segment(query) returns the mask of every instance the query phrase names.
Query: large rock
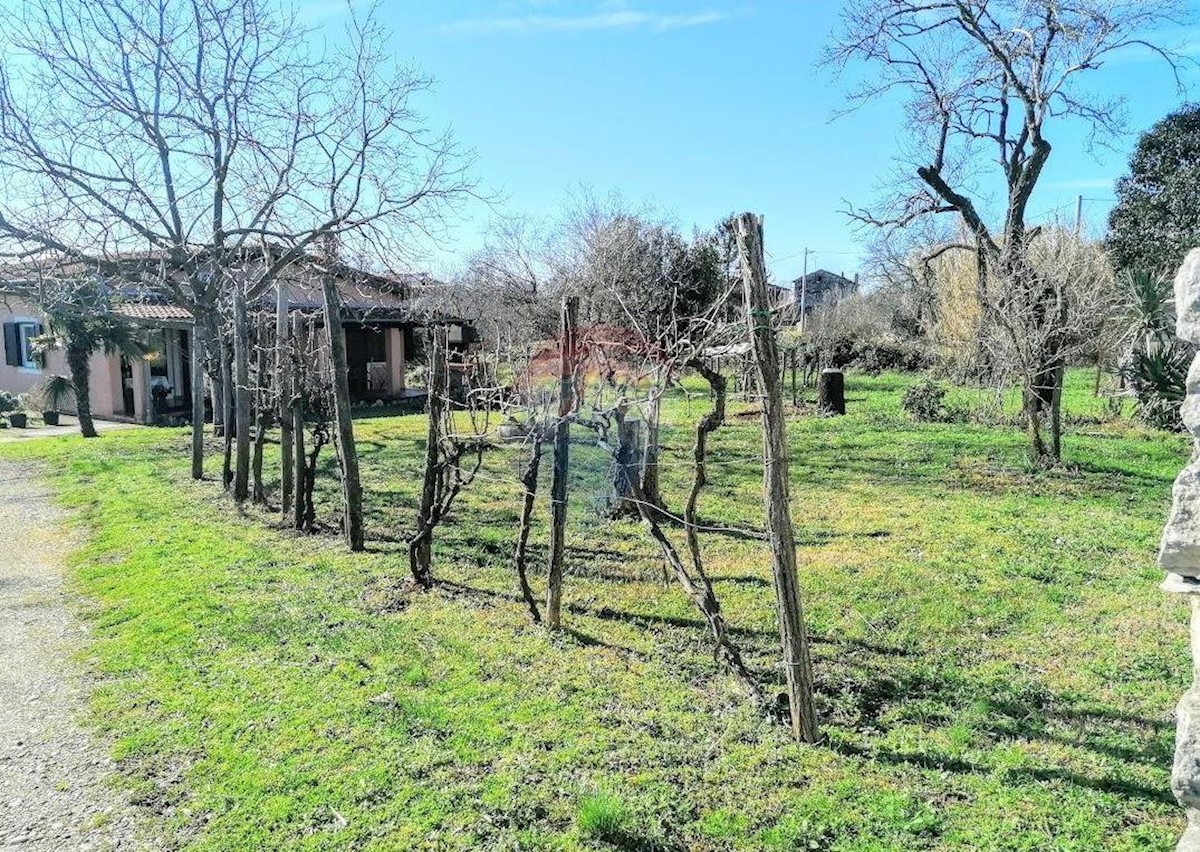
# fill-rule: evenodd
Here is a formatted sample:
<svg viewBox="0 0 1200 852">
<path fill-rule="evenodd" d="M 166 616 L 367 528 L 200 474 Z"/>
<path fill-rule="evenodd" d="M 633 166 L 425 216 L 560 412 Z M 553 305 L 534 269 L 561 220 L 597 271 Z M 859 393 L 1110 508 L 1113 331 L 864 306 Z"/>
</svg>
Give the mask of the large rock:
<svg viewBox="0 0 1200 852">
<path fill-rule="evenodd" d="M 1177 800 L 1187 813 L 1187 827 L 1177 846 L 1177 852 L 1200 852 L 1200 667 L 1193 661 L 1193 685 L 1182 697 L 1176 709 L 1177 720 L 1176 743 L 1172 775 L 1172 790 Z M 1191 641 L 1194 649 L 1200 647 L 1200 598 L 1193 596 L 1189 598 L 1191 605 Z"/>
<path fill-rule="evenodd" d="M 1186 380 L 1186 395 L 1181 407 L 1181 419 L 1195 439 L 1200 440 L 1200 355 L 1196 356 L 1190 367 Z"/>
<path fill-rule="evenodd" d="M 1168 521 L 1164 529 L 1157 562 L 1162 569 L 1184 578 L 1200 578 L 1200 462 L 1194 459 L 1177 477 L 1173 490 L 1173 500 Z"/>
<path fill-rule="evenodd" d="M 1168 572 L 1162 588 L 1168 592 L 1186 595 L 1191 609 L 1191 645 L 1193 656 L 1193 684 L 1177 706 L 1176 748 L 1172 776 L 1172 790 L 1187 814 L 1187 827 L 1177 846 L 1177 852 L 1200 852 L 1200 359 L 1199 355 L 1191 366 L 1187 380 L 1187 394 L 1182 406 L 1183 420 L 1195 438 L 1196 448 L 1190 461 L 1174 482 L 1172 507 L 1159 550 L 1159 565 Z M 1200 345 L 1200 249 L 1192 249 L 1174 279 L 1177 336 Z"/>
<path fill-rule="evenodd" d="M 1179 337 L 1190 342 L 1200 344 L 1200 248 L 1194 248 L 1187 255 L 1174 280 L 1174 289 L 1176 318 L 1176 332 Z"/>
</svg>

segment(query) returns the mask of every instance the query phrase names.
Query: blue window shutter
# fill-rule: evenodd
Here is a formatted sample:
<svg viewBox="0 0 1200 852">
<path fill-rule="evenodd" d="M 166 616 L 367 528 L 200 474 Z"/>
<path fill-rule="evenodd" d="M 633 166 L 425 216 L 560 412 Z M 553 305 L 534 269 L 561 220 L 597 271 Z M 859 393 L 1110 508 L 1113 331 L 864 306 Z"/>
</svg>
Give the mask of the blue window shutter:
<svg viewBox="0 0 1200 852">
<path fill-rule="evenodd" d="M 20 350 L 20 339 L 17 326 L 15 322 L 4 322 L 3 327 L 5 358 L 5 363 L 9 366 L 21 366 L 23 362 L 22 354 Z"/>
</svg>

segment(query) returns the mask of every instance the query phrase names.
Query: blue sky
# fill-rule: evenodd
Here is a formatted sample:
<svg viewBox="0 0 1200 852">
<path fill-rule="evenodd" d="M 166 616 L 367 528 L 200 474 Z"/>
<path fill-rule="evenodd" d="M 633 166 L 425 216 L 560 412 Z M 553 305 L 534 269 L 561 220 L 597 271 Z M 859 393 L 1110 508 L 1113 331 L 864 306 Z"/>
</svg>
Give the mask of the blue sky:
<svg viewBox="0 0 1200 852">
<path fill-rule="evenodd" d="M 805 246 L 816 251 L 809 265 L 850 272 L 856 266 L 861 243 L 842 211 L 844 199 L 867 203 L 890 173 L 902 119 L 897 102 L 882 102 L 830 123 L 848 88 L 814 64 L 837 19 L 839 0 L 710 0 L 692 3 L 679 0 L 507 0 L 503 2 L 384 0 L 380 12 L 395 34 L 397 49 L 437 79 L 436 90 L 423 106 L 433 121 L 452 125 L 460 141 L 477 152 L 479 179 L 503 194 L 505 209 L 551 215 L 572 187 L 586 185 L 601 194 L 616 189 L 633 202 L 647 201 L 668 212 L 685 232 L 737 209 L 763 212 L 773 275 L 784 280 L 799 274 Z M 1063 127 L 1053 132 L 1054 155 L 1033 204 L 1034 213 L 1073 215 L 1076 194 L 1086 196 L 1085 214 L 1099 226 L 1106 214 L 1114 177 L 1122 173 L 1134 135 L 1114 140 L 1115 150 L 1088 152 L 1082 127 Z M 1137 133 L 1183 102 L 1167 67 L 1133 54 L 1094 74 L 1099 89 L 1129 94 L 1129 128 Z M 454 231 L 454 244 L 432 264 L 443 272 L 456 255 L 476 247 L 488 211 L 476 210 Z M 307 7 L 331 24 L 337 0 Z M 1185 42 L 1190 33 L 1169 34 Z"/>
<path fill-rule="evenodd" d="M 852 272 L 861 246 L 842 210 L 844 199 L 867 204 L 889 174 L 902 119 L 897 101 L 883 101 L 831 123 L 848 87 L 814 65 L 837 20 L 838 0 L 380 0 L 380 15 L 394 34 L 397 59 L 411 62 L 436 79 L 436 89 L 419 105 L 434 125 L 451 125 L 459 141 L 477 154 L 477 178 L 502 196 L 504 210 L 552 216 L 573 188 L 585 186 L 600 194 L 616 190 L 632 202 L 649 202 L 669 214 L 685 233 L 738 209 L 765 214 L 768 257 L 777 280 L 799 275 L 804 247 L 816 250 L 809 266 Z M 1082 127 L 1050 128 L 1055 151 L 1032 208 L 1036 214 L 1054 210 L 1073 216 L 1076 194 L 1087 196 L 1086 213 L 1097 224 L 1103 221 L 1114 178 L 1122 172 L 1134 135 L 1115 140 L 1115 151 L 1087 152 Z M 1138 132 L 1183 103 L 1166 66 L 1132 54 L 1094 74 L 1098 89 L 1130 95 L 1129 128 Z M 492 211 L 477 206 L 455 225 L 449 243 L 430 258 L 431 271 L 445 275 L 478 245 Z M 300 14 L 336 41 L 346 0 L 301 0 Z M 1187 32 L 1168 35 L 1182 42 L 1200 43 Z"/>
</svg>

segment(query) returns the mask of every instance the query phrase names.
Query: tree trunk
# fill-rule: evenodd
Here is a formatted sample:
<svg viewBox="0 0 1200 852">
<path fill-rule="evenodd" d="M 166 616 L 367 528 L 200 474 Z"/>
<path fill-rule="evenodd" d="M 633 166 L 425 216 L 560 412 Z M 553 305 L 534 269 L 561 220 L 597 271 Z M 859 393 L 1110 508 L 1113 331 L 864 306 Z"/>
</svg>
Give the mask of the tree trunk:
<svg viewBox="0 0 1200 852">
<path fill-rule="evenodd" d="M 699 540 L 697 511 L 700 492 L 708 482 L 706 465 L 708 437 L 724 423 L 726 403 L 726 379 L 719 373 L 697 360 L 690 365 L 708 381 L 713 400 L 713 409 L 697 423 L 693 454 L 693 481 L 685 507 L 684 518 L 688 546 L 692 559 L 692 566 L 703 587 L 698 587 L 692 582 L 684 583 L 685 589 L 705 616 L 718 646 L 718 653 L 725 663 L 742 681 L 756 704 L 763 706 L 766 702 L 758 681 L 743 662 L 739 650 L 730 639 L 717 596 L 703 564 Z"/>
<path fill-rule="evenodd" d="M 286 519 L 290 511 L 294 488 L 293 411 L 293 389 L 291 365 L 288 350 L 289 332 L 287 291 L 281 281 L 277 286 L 276 348 L 275 371 L 279 389 L 281 512 Z"/>
<path fill-rule="evenodd" d="M 319 428 L 314 428 L 313 441 L 312 447 L 303 466 L 303 484 L 301 489 L 304 499 L 296 501 L 303 506 L 303 513 L 300 519 L 299 529 L 305 532 L 314 532 L 316 519 L 314 496 L 316 471 L 320 453 L 325 443 L 325 432 Z"/>
<path fill-rule="evenodd" d="M 677 549 L 662 528 L 659 519 L 661 513 L 655 511 L 641 490 L 639 481 L 635 478 L 630 478 L 628 485 L 636 503 L 641 520 L 659 547 L 666 564 L 707 623 L 717 645 L 717 657 L 744 685 L 757 706 L 765 706 L 766 701 L 761 688 L 753 674 L 745 664 L 737 647 L 730 638 L 719 603 L 705 574 L 702 584 L 698 584 L 688 571 Z"/>
<path fill-rule="evenodd" d="M 846 414 L 844 383 L 844 374 L 841 370 L 826 369 L 821 372 L 818 381 L 818 413 L 823 416 L 840 416 Z"/>
<path fill-rule="evenodd" d="M 1064 365 L 1060 361 L 1053 370 L 1053 385 L 1050 412 L 1051 442 L 1051 452 L 1056 463 L 1061 461 L 1061 401 L 1065 369 Z"/>
<path fill-rule="evenodd" d="M 306 467 L 305 438 L 305 412 L 303 390 L 305 378 L 303 374 L 304 362 L 302 356 L 305 337 L 303 333 L 301 316 L 297 313 L 293 318 L 292 339 L 295 358 L 291 372 L 293 394 L 291 409 L 289 413 L 292 423 L 293 447 L 293 466 L 295 479 L 293 509 L 293 525 L 296 530 L 302 530 L 306 513 L 304 479 Z"/>
<path fill-rule="evenodd" d="M 255 412 L 256 416 L 251 467 L 251 479 L 252 501 L 259 505 L 265 505 L 267 501 L 262 476 L 264 446 L 271 419 L 270 390 L 268 382 L 268 352 L 267 348 L 268 336 L 265 319 L 260 319 L 258 324 L 255 387 Z"/>
<path fill-rule="evenodd" d="M 654 382 L 647 401 L 646 420 L 646 438 L 642 463 L 642 491 L 651 508 L 658 509 L 663 506 L 660 484 L 660 475 L 658 462 L 660 434 L 661 404 L 664 377 L 662 368 L 656 368 Z"/>
<path fill-rule="evenodd" d="M 626 420 L 622 416 L 617 431 L 617 445 L 614 459 L 616 468 L 613 485 L 614 491 L 611 501 L 610 517 L 614 518 L 626 516 L 641 517 L 636 502 L 629 488 L 628 482 L 636 480 L 642 481 L 641 470 L 641 458 L 643 454 L 639 453 L 641 424 L 637 421 Z"/>
<path fill-rule="evenodd" d="M 251 447 L 251 411 L 249 367 L 247 312 L 244 287 L 235 281 L 233 291 L 234 406 L 235 412 L 236 454 L 234 469 L 233 496 L 238 503 L 246 500 L 249 495 L 249 474 Z"/>
<path fill-rule="evenodd" d="M 77 417 L 82 437 L 88 438 L 97 437 L 90 407 L 90 368 L 89 364 L 90 352 L 74 345 L 68 340 L 65 353 L 75 397 Z"/>
<path fill-rule="evenodd" d="M 294 489 L 293 512 L 293 527 L 297 530 L 303 529 L 305 516 L 307 512 L 306 499 L 306 490 L 303 486 L 303 479 L 306 468 L 306 462 L 304 422 L 305 415 L 303 398 L 298 393 L 294 398 L 291 411 L 289 415 L 292 419 L 293 447 L 294 458 L 293 463 L 296 481 Z"/>
<path fill-rule="evenodd" d="M 233 480 L 232 463 L 232 444 L 234 429 L 234 416 L 231 369 L 230 360 L 230 348 L 226 341 L 220 339 L 219 343 L 220 351 L 221 395 L 223 450 L 222 484 L 228 490 Z"/>
<path fill-rule="evenodd" d="M 346 346 L 340 311 L 340 297 L 333 277 L 327 274 L 322 277 L 325 319 L 331 364 L 335 421 L 336 425 L 335 442 L 342 475 L 343 507 L 343 529 L 350 551 L 361 551 L 364 547 L 364 533 L 362 487 L 351 413 Z"/>
<path fill-rule="evenodd" d="M 447 331 L 443 326 L 431 329 L 427 348 L 429 369 L 429 385 L 427 393 L 427 411 L 428 417 L 423 482 L 417 518 L 417 530 L 409 545 L 410 568 L 414 581 L 423 588 L 431 588 L 434 584 L 431 547 L 434 526 L 436 522 L 436 508 L 439 498 L 439 478 L 441 474 L 441 446 L 444 411 L 448 390 L 446 371 L 446 357 Z"/>
<path fill-rule="evenodd" d="M 563 576 L 564 539 L 567 511 L 567 481 L 569 466 L 569 439 L 570 415 L 574 405 L 574 378 L 578 297 L 564 297 L 561 312 L 560 350 L 560 389 L 558 418 L 555 425 L 554 462 L 551 489 L 551 523 L 547 591 L 547 624 L 552 630 L 561 627 L 561 607 Z"/>
<path fill-rule="evenodd" d="M 204 343 L 201 320 L 197 317 L 193 322 L 190 346 L 191 419 L 191 447 L 192 461 L 191 474 L 193 479 L 198 480 L 203 479 L 204 461 L 204 425 L 205 421 L 204 390 L 205 386 L 204 377 L 205 370 Z"/>
<path fill-rule="evenodd" d="M 1030 442 L 1029 449 L 1031 464 L 1041 467 L 1052 466 L 1061 460 L 1061 388 L 1064 371 L 1060 358 L 1051 358 L 1034 372 L 1023 393 L 1024 412 Z"/>
<path fill-rule="evenodd" d="M 770 323 L 770 306 L 766 290 L 766 276 L 763 258 L 762 219 L 746 212 L 737 219 L 737 240 L 741 261 L 747 319 L 762 399 L 764 494 L 767 525 L 773 557 L 772 564 L 781 642 L 787 682 L 792 731 L 796 738 L 810 743 L 818 740 L 813 698 L 813 679 L 808 637 L 806 632 L 800 596 L 794 535 L 791 518 L 785 421 L 778 378 L 778 359 L 775 335 Z"/>
<path fill-rule="evenodd" d="M 530 611 L 532 619 L 535 623 L 540 623 L 541 615 L 527 576 L 527 547 L 539 481 L 540 464 L 542 455 L 540 424 L 537 424 L 531 437 L 532 441 L 529 458 L 521 480 L 524 490 L 518 535 L 514 550 L 513 563 L 519 582 L 522 595 Z"/>
<path fill-rule="evenodd" d="M 219 325 L 219 315 L 215 311 L 212 316 L 205 318 L 203 334 L 205 365 L 209 382 L 208 390 L 212 417 L 213 437 L 223 437 L 225 417 L 221 352 L 223 348 L 221 331 Z"/>
</svg>

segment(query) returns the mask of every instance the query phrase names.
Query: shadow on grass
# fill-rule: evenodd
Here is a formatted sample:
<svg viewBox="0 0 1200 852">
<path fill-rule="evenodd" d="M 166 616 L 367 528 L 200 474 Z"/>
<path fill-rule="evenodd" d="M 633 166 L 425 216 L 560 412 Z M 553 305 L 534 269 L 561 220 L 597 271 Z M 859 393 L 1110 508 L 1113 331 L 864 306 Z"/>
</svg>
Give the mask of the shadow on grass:
<svg viewBox="0 0 1200 852">
<path fill-rule="evenodd" d="M 1027 780 L 1042 782 L 1060 782 L 1122 797 L 1160 804 L 1173 805 L 1175 800 L 1169 789 L 1152 788 L 1125 779 L 1104 777 L 1096 778 L 1060 767 L 1026 767 L 1001 770 L 1001 774 L 1005 781 L 1016 786 Z M 927 770 L 965 774 L 997 775 L 996 767 L 934 752 L 901 752 L 885 748 L 875 748 L 847 742 L 830 743 L 832 751 L 872 761 L 893 765 L 908 765 Z"/>
</svg>

